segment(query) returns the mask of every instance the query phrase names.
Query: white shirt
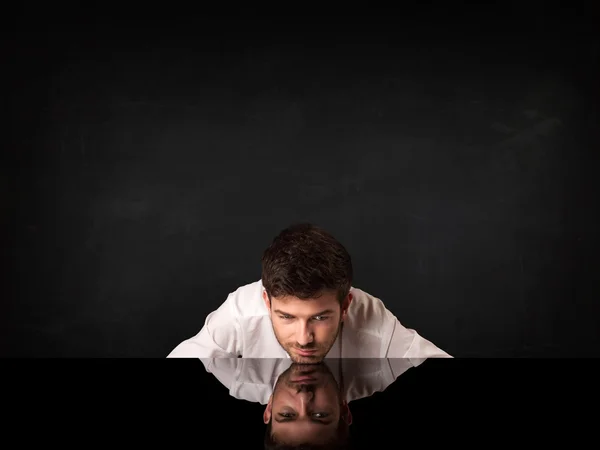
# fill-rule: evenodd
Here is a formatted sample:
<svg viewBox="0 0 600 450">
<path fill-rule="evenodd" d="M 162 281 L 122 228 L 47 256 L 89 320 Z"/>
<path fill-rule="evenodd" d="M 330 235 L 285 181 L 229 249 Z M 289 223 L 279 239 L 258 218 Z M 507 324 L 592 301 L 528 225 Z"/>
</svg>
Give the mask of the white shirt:
<svg viewBox="0 0 600 450">
<path fill-rule="evenodd" d="M 230 395 L 237 399 L 263 404 L 267 404 L 279 377 L 283 373 L 291 366 L 291 359 L 243 358 L 213 358 L 202 360 L 206 370 L 214 375 L 228 390 Z M 344 386 L 343 398 L 348 402 L 371 396 L 376 392 L 382 392 L 401 375 L 411 368 L 419 365 L 425 360 L 405 359 L 328 359 L 326 363 L 338 384 L 342 373 Z"/>
<path fill-rule="evenodd" d="M 205 322 L 198 334 L 185 340 L 175 347 L 167 357 L 214 358 L 290 358 L 278 342 L 273 330 L 270 316 L 262 296 L 263 288 L 261 280 L 240 287 L 229 295 L 221 306 L 206 317 Z M 392 313 L 386 308 L 381 300 L 359 289 L 351 287 L 353 298 L 344 321 L 343 331 L 339 336 L 325 358 L 415 358 L 452 357 L 445 352 L 418 334 L 415 330 L 404 327 Z M 340 350 L 340 339 L 343 340 Z"/>
</svg>

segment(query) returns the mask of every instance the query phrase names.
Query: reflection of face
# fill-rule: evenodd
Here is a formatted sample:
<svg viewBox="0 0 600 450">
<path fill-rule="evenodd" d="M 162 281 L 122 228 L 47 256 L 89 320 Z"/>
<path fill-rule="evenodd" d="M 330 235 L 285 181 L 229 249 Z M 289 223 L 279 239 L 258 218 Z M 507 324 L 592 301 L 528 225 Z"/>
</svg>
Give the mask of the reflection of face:
<svg viewBox="0 0 600 450">
<path fill-rule="evenodd" d="M 353 295 L 349 294 L 341 307 L 335 292 L 325 292 L 317 298 L 305 300 L 290 296 L 282 297 L 272 297 L 270 302 L 267 294 L 263 291 L 263 299 L 270 312 L 274 333 L 279 343 L 290 356 L 293 362 L 302 364 L 315 363 L 322 361 L 333 345 L 338 335 L 342 322 L 345 317 Z"/>
<path fill-rule="evenodd" d="M 328 368 L 323 364 L 316 364 L 307 365 L 293 364 L 278 380 L 264 415 L 265 424 L 271 420 L 272 434 L 280 441 L 290 444 L 309 441 L 316 443 L 326 441 L 335 434 L 339 423 L 341 411 L 341 400 L 337 383 Z"/>
</svg>

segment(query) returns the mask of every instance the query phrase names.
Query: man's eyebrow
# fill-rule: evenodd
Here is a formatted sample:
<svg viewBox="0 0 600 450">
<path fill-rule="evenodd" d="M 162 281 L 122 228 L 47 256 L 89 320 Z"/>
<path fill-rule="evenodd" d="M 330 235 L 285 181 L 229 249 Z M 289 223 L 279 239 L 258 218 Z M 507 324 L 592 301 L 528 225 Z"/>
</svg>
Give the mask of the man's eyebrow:
<svg viewBox="0 0 600 450">
<path fill-rule="evenodd" d="M 325 426 L 330 425 L 333 421 L 334 420 L 330 420 L 326 421 L 313 418 L 310 418 L 311 422 Z M 281 418 L 275 417 L 276 418 L 274 420 L 278 423 L 283 423 L 292 422 L 298 420 L 295 418 Z"/>
<path fill-rule="evenodd" d="M 314 315 L 314 316 L 318 316 L 325 315 L 333 313 L 333 311 L 329 309 L 322 311 Z"/>
<path fill-rule="evenodd" d="M 282 311 L 278 309 L 275 309 L 272 311 L 278 314 L 285 315 L 293 316 L 292 315 Z"/>
</svg>

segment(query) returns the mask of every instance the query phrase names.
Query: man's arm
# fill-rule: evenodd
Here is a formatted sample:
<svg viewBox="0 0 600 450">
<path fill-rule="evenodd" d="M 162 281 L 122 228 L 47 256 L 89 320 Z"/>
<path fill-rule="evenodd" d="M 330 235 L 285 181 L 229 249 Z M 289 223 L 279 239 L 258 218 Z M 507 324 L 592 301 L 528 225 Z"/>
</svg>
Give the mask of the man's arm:
<svg viewBox="0 0 600 450">
<path fill-rule="evenodd" d="M 292 364 L 290 358 L 215 358 L 205 359 L 200 359 L 208 372 L 213 374 L 227 389 L 230 395 L 237 399 L 260 403 L 266 406 L 273 391 L 274 386 L 277 380 Z"/>
<path fill-rule="evenodd" d="M 198 334 L 182 342 L 170 352 L 167 358 L 236 358 L 242 355 L 243 341 L 241 329 L 238 319 L 233 313 L 230 301 L 228 298 L 219 308 L 208 315 L 202 328 Z"/>
<path fill-rule="evenodd" d="M 415 330 L 406 328 L 396 319 L 393 333 L 387 353 L 385 358 L 404 358 L 413 359 L 417 361 L 428 358 L 452 358 L 452 356 L 439 348 L 431 342 L 418 334 Z"/>
<path fill-rule="evenodd" d="M 200 358 L 207 372 L 213 374 L 227 389 L 229 391 L 235 382 L 235 378 L 236 374 L 239 370 L 239 366 L 243 360 L 239 358 L 220 358 Z"/>
</svg>

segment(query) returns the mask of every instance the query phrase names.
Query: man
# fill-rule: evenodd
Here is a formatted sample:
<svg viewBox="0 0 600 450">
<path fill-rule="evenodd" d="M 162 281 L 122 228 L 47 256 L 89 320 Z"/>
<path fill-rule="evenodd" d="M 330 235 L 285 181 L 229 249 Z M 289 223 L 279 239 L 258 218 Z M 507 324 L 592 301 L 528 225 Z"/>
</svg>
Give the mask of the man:
<svg viewBox="0 0 600 450">
<path fill-rule="evenodd" d="M 267 405 L 273 402 L 274 388 L 280 379 L 288 379 L 282 375 L 288 373 L 292 370 L 312 370 L 315 365 L 301 365 L 293 363 L 289 358 L 274 359 L 268 358 L 205 358 L 201 359 L 206 370 L 222 383 L 227 388 L 229 395 L 237 399 Z M 340 359 L 326 358 L 322 362 L 333 375 L 341 390 L 343 398 L 349 403 L 372 395 L 377 392 L 383 392 L 401 375 L 410 369 L 420 366 L 425 360 L 421 359 L 390 359 L 380 358 Z"/>
<path fill-rule="evenodd" d="M 279 377 L 263 414 L 263 420 L 266 425 L 264 444 L 264 449 L 289 448 L 346 448 L 352 417 L 347 401 L 343 396 L 341 386 L 334 377 L 328 366 L 322 363 L 309 365 L 303 364 L 294 364 Z"/>
<path fill-rule="evenodd" d="M 280 232 L 263 254 L 261 280 L 241 287 L 231 293 L 219 308 L 208 315 L 203 326 L 197 335 L 181 342 L 167 357 L 223 358 L 288 358 L 297 363 L 318 363 L 326 357 L 341 358 L 414 358 L 451 357 L 447 353 L 419 335 L 415 330 L 404 327 L 379 299 L 357 288 L 352 286 L 353 272 L 351 258 L 345 248 L 331 234 L 319 227 L 309 224 L 299 224 L 287 228 Z"/>
<path fill-rule="evenodd" d="M 325 359 L 321 364 L 295 364 L 289 359 L 214 358 L 202 361 L 207 371 L 212 373 L 228 390 L 230 395 L 238 399 L 264 404 L 263 421 L 266 425 L 265 436 L 265 448 L 338 448 L 347 443 L 349 428 L 353 421 L 350 403 L 384 391 L 401 375 L 411 368 L 420 365 L 424 360 L 394 359 Z"/>
</svg>

